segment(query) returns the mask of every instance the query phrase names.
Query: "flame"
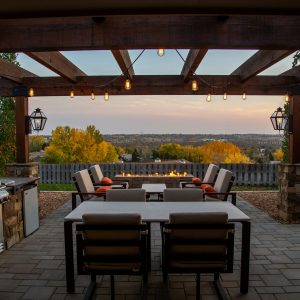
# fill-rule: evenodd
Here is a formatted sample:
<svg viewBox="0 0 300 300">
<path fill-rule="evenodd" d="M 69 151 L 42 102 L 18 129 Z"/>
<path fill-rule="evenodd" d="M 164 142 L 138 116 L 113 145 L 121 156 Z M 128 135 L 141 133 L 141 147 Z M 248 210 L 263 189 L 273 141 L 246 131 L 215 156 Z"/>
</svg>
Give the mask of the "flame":
<svg viewBox="0 0 300 300">
<path fill-rule="evenodd" d="M 126 177 L 147 177 L 145 176 L 153 177 L 157 176 L 157 177 L 161 176 L 166 177 L 185 177 L 189 174 L 186 172 L 178 172 L 175 170 L 171 170 L 173 171 L 170 171 L 166 174 L 161 174 L 157 172 L 152 174 L 134 174 L 122 172 L 121 175 L 121 176 Z"/>
</svg>

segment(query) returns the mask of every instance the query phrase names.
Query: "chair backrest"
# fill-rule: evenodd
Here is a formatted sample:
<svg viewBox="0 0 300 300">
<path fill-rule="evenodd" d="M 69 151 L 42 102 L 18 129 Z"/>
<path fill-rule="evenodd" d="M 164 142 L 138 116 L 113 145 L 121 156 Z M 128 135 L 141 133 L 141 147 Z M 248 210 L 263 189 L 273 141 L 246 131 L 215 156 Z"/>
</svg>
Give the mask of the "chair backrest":
<svg viewBox="0 0 300 300">
<path fill-rule="evenodd" d="M 209 164 L 208 168 L 202 181 L 205 183 L 214 183 L 217 177 L 218 171 L 219 171 L 219 167 L 217 165 L 213 164 Z"/>
<path fill-rule="evenodd" d="M 79 193 L 93 193 L 95 192 L 95 188 L 94 187 L 88 171 L 89 170 L 85 169 L 74 173 L 74 178 L 76 187 Z M 85 195 L 82 197 L 85 201 L 93 196 L 88 195 Z"/>
<path fill-rule="evenodd" d="M 95 184 L 101 183 L 102 180 L 104 176 L 101 169 L 99 165 L 97 164 L 98 165 L 94 165 L 90 167 L 90 172 L 93 183 L 97 183 Z"/>
<path fill-rule="evenodd" d="M 146 224 L 141 224 L 141 216 L 138 214 L 85 214 L 82 216 L 83 224 L 76 224 L 77 236 L 77 262 L 79 275 L 89 271 L 93 271 L 105 274 L 105 271 L 115 271 L 119 270 L 136 272 L 140 270 L 142 262 L 146 260 L 146 243 L 142 244 L 143 236 L 147 229 Z"/>
<path fill-rule="evenodd" d="M 111 189 L 106 192 L 106 201 L 112 201 L 119 202 L 123 201 L 136 202 L 145 202 L 146 200 L 146 191 L 143 189 Z"/>
<path fill-rule="evenodd" d="M 186 202 L 199 201 L 203 201 L 203 192 L 199 187 L 198 189 L 194 188 L 188 189 L 189 188 L 184 189 L 178 188 L 168 188 L 164 190 L 163 195 L 163 201 L 170 202 L 181 202 L 179 201 Z"/>
<path fill-rule="evenodd" d="M 214 190 L 218 193 L 226 193 L 230 192 L 230 190 L 234 181 L 235 178 L 232 172 L 228 170 L 224 169 L 220 169 L 218 176 L 214 185 Z M 224 198 L 224 196 L 220 196 L 219 198 Z"/>
<path fill-rule="evenodd" d="M 228 223 L 228 217 L 227 213 L 215 212 L 205 212 L 201 213 L 174 213 L 170 214 L 169 223 L 164 225 L 165 249 L 166 268 L 200 271 L 208 271 L 215 268 L 219 271 L 232 271 L 233 263 L 233 234 L 234 224 Z"/>
</svg>

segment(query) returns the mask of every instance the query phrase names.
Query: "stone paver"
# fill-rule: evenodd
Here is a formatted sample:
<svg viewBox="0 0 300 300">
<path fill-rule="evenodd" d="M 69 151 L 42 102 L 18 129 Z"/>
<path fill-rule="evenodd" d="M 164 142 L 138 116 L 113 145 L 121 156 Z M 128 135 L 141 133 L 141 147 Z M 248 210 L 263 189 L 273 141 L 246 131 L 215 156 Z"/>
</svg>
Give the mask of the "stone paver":
<svg viewBox="0 0 300 300">
<path fill-rule="evenodd" d="M 239 293 L 239 279 L 241 236 L 241 224 L 236 225 L 234 274 L 221 274 L 222 284 L 229 296 L 233 299 L 291 300 L 300 298 L 300 225 L 295 225 L 280 224 L 255 207 L 239 198 L 237 206 L 252 218 L 250 275 L 249 292 L 246 296 Z M 65 284 L 63 223 L 63 217 L 71 211 L 70 203 L 66 203 L 42 221 L 40 229 L 33 234 L 0 255 L 0 300 L 20 299 L 71 300 L 82 299 L 89 282 L 89 276 L 76 276 L 76 290 L 74 295 L 67 295 Z M 167 289 L 163 284 L 162 275 L 160 266 L 161 256 L 161 244 L 159 224 L 152 224 L 152 271 L 147 285 L 143 286 L 140 278 L 133 276 L 116 276 L 116 300 L 149 299 L 147 300 L 167 299 L 192 300 L 195 296 L 195 275 L 171 275 Z M 201 275 L 201 300 L 208 300 L 218 299 L 213 285 L 211 275 Z M 98 276 L 97 281 L 97 288 L 93 299 L 110 299 L 109 276 Z"/>
</svg>

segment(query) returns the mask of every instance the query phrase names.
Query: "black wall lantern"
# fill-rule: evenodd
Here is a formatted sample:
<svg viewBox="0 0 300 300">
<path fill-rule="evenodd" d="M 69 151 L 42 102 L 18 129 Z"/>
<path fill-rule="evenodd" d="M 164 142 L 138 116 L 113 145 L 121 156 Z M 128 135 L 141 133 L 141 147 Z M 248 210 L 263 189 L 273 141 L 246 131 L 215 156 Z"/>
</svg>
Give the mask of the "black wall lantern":
<svg viewBox="0 0 300 300">
<path fill-rule="evenodd" d="M 290 133 L 292 133 L 292 123 L 293 123 L 292 119 L 292 115 L 287 115 L 285 111 L 280 107 L 278 108 L 277 108 L 271 116 L 270 119 L 274 129 L 275 130 L 283 131 L 286 130 Z"/>
<path fill-rule="evenodd" d="M 42 113 L 41 109 L 37 108 L 32 112 L 30 116 L 25 116 L 25 133 L 28 134 L 32 132 L 32 130 L 36 131 L 40 131 L 44 129 L 47 119 L 47 118 L 43 112 Z"/>
</svg>

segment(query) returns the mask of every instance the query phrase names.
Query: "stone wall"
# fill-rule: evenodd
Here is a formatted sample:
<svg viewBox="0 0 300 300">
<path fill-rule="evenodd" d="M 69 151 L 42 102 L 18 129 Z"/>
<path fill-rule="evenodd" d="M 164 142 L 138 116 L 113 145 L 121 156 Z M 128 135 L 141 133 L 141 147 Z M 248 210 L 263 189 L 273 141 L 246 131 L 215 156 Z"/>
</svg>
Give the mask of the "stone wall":
<svg viewBox="0 0 300 300">
<path fill-rule="evenodd" d="M 31 163 L 14 163 L 6 164 L 5 167 L 5 176 L 10 177 L 39 177 L 39 163 L 33 162 Z"/>
<path fill-rule="evenodd" d="M 280 164 L 278 171 L 279 193 L 279 199 L 278 208 L 280 217 L 287 221 L 291 221 L 300 220 L 300 164 Z"/>
</svg>

